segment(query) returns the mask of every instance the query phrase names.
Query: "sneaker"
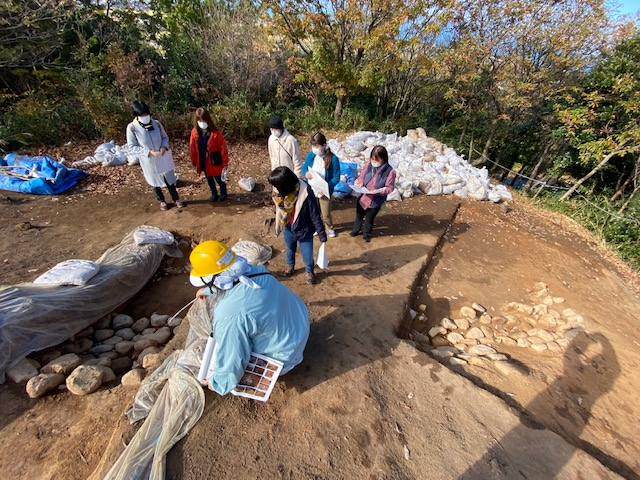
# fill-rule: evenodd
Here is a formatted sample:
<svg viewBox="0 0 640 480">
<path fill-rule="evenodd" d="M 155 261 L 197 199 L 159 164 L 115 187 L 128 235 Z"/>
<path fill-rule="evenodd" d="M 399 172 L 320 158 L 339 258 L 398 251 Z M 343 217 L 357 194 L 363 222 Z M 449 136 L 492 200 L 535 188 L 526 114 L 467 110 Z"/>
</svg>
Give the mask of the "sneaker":
<svg viewBox="0 0 640 480">
<path fill-rule="evenodd" d="M 225 201 L 228 197 L 228 195 L 226 194 L 221 194 L 219 198 L 220 203 L 221 202 Z"/>
<path fill-rule="evenodd" d="M 210 198 L 209 201 L 213 202 L 217 202 L 219 200 L 219 196 L 217 194 L 213 194 Z"/>
<path fill-rule="evenodd" d="M 294 266 L 287 266 L 283 272 L 282 272 L 281 276 L 286 277 L 291 277 L 294 271 Z"/>
<path fill-rule="evenodd" d="M 337 236 L 335 231 L 332 229 L 328 229 L 327 231 L 327 235 L 332 238 L 335 238 Z"/>
<path fill-rule="evenodd" d="M 180 202 L 179 200 L 175 202 L 176 207 L 180 209 L 185 207 L 185 205 L 181 200 Z"/>
<path fill-rule="evenodd" d="M 362 238 L 364 239 L 363 240 L 368 243 L 371 241 L 371 237 L 366 236 Z"/>
<path fill-rule="evenodd" d="M 350 231 L 350 236 L 353 237 L 354 237 L 360 234 L 360 232 L 356 231 L 352 231 L 351 233 Z"/>
<path fill-rule="evenodd" d="M 160 202 L 160 209 L 164 211 L 168 210 L 168 207 L 166 202 Z"/>
<path fill-rule="evenodd" d="M 315 285 L 317 282 L 316 278 L 314 273 L 310 272 L 307 272 L 306 277 L 306 282 L 311 285 Z"/>
</svg>

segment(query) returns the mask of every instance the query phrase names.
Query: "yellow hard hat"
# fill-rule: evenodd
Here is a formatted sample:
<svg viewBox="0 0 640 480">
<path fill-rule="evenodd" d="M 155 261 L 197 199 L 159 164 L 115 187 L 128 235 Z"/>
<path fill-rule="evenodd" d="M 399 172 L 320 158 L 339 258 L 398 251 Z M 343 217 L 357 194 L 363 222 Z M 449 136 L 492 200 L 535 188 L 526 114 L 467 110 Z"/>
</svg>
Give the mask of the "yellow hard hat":
<svg viewBox="0 0 640 480">
<path fill-rule="evenodd" d="M 236 255 L 228 246 L 218 241 L 209 240 L 201 243 L 194 248 L 190 255 L 190 262 L 192 266 L 191 276 L 202 277 L 218 274 L 228 269 L 236 260 Z"/>
</svg>

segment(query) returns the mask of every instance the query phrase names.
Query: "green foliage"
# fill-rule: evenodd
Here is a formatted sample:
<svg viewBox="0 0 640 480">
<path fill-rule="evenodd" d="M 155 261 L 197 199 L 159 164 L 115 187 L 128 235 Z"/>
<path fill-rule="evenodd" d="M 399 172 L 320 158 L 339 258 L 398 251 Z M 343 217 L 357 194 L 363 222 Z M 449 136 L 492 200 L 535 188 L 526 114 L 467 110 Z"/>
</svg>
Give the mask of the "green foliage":
<svg viewBox="0 0 640 480">
<path fill-rule="evenodd" d="M 214 121 L 220 130 L 224 132 L 226 138 L 237 141 L 245 139 L 250 140 L 266 137 L 269 130 L 267 125 L 270 117 L 274 114 L 269 104 L 256 103 L 251 104 L 243 94 L 237 94 L 226 98 L 219 102 L 208 107 Z"/>
</svg>

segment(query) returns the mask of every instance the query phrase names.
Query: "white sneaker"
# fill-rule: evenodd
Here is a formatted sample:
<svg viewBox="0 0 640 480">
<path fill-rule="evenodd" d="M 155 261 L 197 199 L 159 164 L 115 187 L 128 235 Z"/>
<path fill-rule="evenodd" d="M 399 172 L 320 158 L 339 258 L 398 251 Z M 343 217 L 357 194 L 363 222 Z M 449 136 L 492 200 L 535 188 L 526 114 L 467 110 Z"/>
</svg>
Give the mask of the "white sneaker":
<svg viewBox="0 0 640 480">
<path fill-rule="evenodd" d="M 327 232 L 328 236 L 332 238 L 335 238 L 336 236 L 336 234 L 334 230 L 332 229 L 328 229 Z"/>
</svg>

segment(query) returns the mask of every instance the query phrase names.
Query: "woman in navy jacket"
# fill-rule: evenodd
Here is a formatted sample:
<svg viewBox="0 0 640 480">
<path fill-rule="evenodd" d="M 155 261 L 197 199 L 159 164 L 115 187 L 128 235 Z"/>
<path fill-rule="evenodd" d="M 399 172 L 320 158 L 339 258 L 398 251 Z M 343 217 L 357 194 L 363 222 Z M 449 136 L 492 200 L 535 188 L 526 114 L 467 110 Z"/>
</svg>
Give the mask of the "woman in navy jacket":
<svg viewBox="0 0 640 480">
<path fill-rule="evenodd" d="M 312 137 L 311 141 L 312 151 L 307 154 L 302 170 L 302 174 L 308 179 L 312 178 L 313 174 L 317 174 L 321 178 L 327 182 L 328 191 L 317 190 L 314 186 L 313 190 L 319 204 L 323 220 L 327 229 L 327 233 L 329 237 L 335 237 L 336 234 L 333 228 L 333 223 L 331 213 L 331 197 L 335 187 L 340 180 L 340 166 L 338 157 L 332 153 L 327 144 L 326 138 L 322 133 L 318 132 Z"/>
<path fill-rule="evenodd" d="M 327 242 L 327 237 L 318 206 L 311 188 L 308 184 L 298 178 L 292 170 L 284 165 L 273 170 L 269 176 L 268 182 L 274 187 L 273 198 L 276 208 L 276 221 L 275 228 L 277 237 L 283 230 L 286 249 L 286 261 L 287 265 L 282 275 L 286 277 L 290 276 L 294 273 L 296 249 L 299 242 L 302 256 L 305 266 L 307 283 L 312 285 L 316 283 L 314 271 L 313 242 L 314 233 L 317 233 L 322 243 Z"/>
</svg>

